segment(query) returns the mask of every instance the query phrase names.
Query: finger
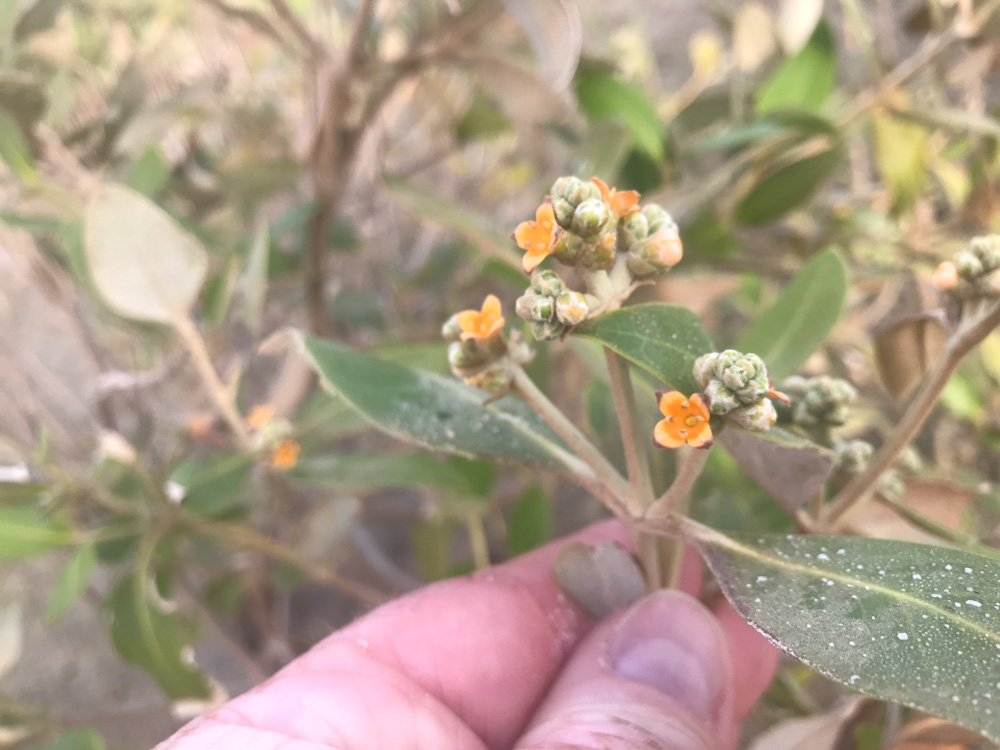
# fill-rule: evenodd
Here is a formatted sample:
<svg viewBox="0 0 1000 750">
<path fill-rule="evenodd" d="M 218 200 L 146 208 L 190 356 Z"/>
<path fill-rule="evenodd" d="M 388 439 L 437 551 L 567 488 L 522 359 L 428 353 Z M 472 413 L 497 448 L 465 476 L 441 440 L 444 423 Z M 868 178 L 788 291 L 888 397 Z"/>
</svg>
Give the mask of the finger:
<svg viewBox="0 0 1000 750">
<path fill-rule="evenodd" d="M 771 682 L 777 669 L 781 653 L 762 635 L 744 621 L 728 602 L 724 601 L 713 608 L 715 615 L 725 633 L 729 644 L 734 673 L 735 684 L 738 686 L 734 708 L 737 722 L 741 722 L 756 704 Z"/>
<path fill-rule="evenodd" d="M 647 597 L 627 611 L 602 623 L 584 640 L 567 665 L 516 748 L 534 750 L 564 747 L 622 750 L 640 747 L 654 747 L 666 750 L 715 750 L 732 745 L 736 732 L 736 679 L 727 635 L 713 614 L 694 598 L 677 591 L 662 591 Z"/>
</svg>

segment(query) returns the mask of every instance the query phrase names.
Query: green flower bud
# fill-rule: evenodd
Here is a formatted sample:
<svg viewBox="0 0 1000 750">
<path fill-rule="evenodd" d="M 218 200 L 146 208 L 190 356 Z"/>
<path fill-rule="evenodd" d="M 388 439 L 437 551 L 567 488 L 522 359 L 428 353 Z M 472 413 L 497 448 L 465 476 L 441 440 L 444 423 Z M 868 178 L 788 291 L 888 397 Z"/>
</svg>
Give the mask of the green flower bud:
<svg viewBox="0 0 1000 750">
<path fill-rule="evenodd" d="M 747 430 L 761 432 L 769 430 L 775 423 L 777 419 L 777 414 L 774 406 L 770 399 L 765 398 L 756 403 L 740 406 L 727 414 L 727 418 Z"/>
<path fill-rule="evenodd" d="M 559 235 L 556 241 L 553 252 L 553 256 L 562 264 L 570 266 L 574 266 L 578 264 L 581 256 L 587 247 L 586 241 L 574 234 L 564 232 Z"/>
<path fill-rule="evenodd" d="M 989 273 L 1000 268 L 1000 235 L 987 235 L 973 238 L 970 242 L 967 250 L 977 257 L 982 267 L 984 272 Z"/>
<path fill-rule="evenodd" d="M 720 354 L 716 352 L 712 352 L 701 356 L 695 362 L 693 369 L 693 375 L 700 389 L 704 391 L 707 387 L 711 379 L 714 375 L 716 363 Z"/>
<path fill-rule="evenodd" d="M 534 322 L 531 327 L 532 334 L 536 340 L 542 341 L 558 339 L 565 331 L 567 327 L 557 320 L 546 322 Z"/>
<path fill-rule="evenodd" d="M 795 423 L 805 426 L 839 426 L 846 423 L 850 415 L 850 407 L 855 403 L 858 394 L 854 387 L 846 380 L 825 376 L 803 381 L 804 387 L 798 381 L 793 381 L 793 387 L 799 391 L 794 395 L 787 390 L 788 384 L 782 387 L 792 400 L 792 418 Z"/>
<path fill-rule="evenodd" d="M 711 379 L 704 391 L 711 412 L 716 415 L 725 415 L 742 405 L 735 394 L 729 389 L 718 379 Z"/>
<path fill-rule="evenodd" d="M 555 304 L 555 312 L 559 321 L 567 326 L 571 327 L 581 324 L 588 316 L 590 311 L 586 296 L 579 292 L 571 291 L 563 294 L 558 297 Z"/>
<path fill-rule="evenodd" d="M 548 296 L 537 295 L 529 291 L 516 300 L 515 306 L 515 310 L 519 317 L 530 322 L 551 320 L 555 310 L 553 299 Z"/>
<path fill-rule="evenodd" d="M 572 176 L 558 178 L 551 188 L 551 195 L 556 221 L 564 229 L 570 229 L 576 209 L 582 202 L 593 199 L 600 199 L 600 192 L 596 185 Z"/>
<path fill-rule="evenodd" d="M 579 204 L 576 209 L 571 224 L 570 231 L 583 238 L 591 238 L 600 233 L 607 223 L 610 217 L 610 211 L 601 199 L 588 199 Z"/>
<path fill-rule="evenodd" d="M 490 354 L 478 346 L 474 340 L 452 342 L 448 348 L 448 361 L 454 373 L 460 377 L 465 377 L 472 371 L 486 364 L 490 358 Z"/>
<path fill-rule="evenodd" d="M 647 204 L 641 212 L 647 222 L 648 230 L 648 234 L 654 234 L 665 226 L 676 225 L 670 214 L 665 209 L 658 205 L 654 204 Z"/>
<path fill-rule="evenodd" d="M 589 270 L 610 270 L 614 265 L 616 254 L 615 240 L 616 236 L 614 232 L 608 232 L 589 244 L 579 258 L 579 264 Z"/>
<path fill-rule="evenodd" d="M 532 273 L 530 282 L 531 290 L 540 295 L 554 297 L 560 295 L 565 289 L 565 285 L 563 281 L 556 272 L 549 270 L 537 269 Z"/>
<path fill-rule="evenodd" d="M 627 260 L 629 268 L 634 275 L 642 277 L 669 270 L 681 260 L 683 253 L 682 245 L 675 225 L 668 225 L 661 228 L 644 239 L 638 240 L 631 245 Z"/>
<path fill-rule="evenodd" d="M 643 213 L 636 212 L 628 215 L 619 221 L 618 232 L 618 242 L 620 250 L 627 251 L 636 241 L 644 239 L 649 235 L 649 226 L 648 221 Z"/>
<path fill-rule="evenodd" d="M 457 320 L 457 314 L 450 317 L 444 324 L 442 327 L 442 335 L 445 340 L 449 342 L 455 342 L 460 340 L 462 331 Z"/>
<path fill-rule="evenodd" d="M 510 361 L 506 359 L 501 359 L 464 378 L 466 384 L 480 389 L 495 396 L 503 395 L 510 390 L 513 374 Z"/>
<path fill-rule="evenodd" d="M 867 466 L 874 452 L 873 446 L 868 442 L 861 440 L 851 440 L 838 443 L 835 447 L 835 453 L 837 462 L 836 466 L 837 470 L 850 475 L 861 473 Z"/>
<path fill-rule="evenodd" d="M 716 362 L 714 376 L 733 393 L 742 404 L 752 404 L 764 398 L 769 389 L 769 383 L 766 365 L 756 354 L 742 354 L 734 350 L 726 350 L 720 354 Z"/>
<path fill-rule="evenodd" d="M 959 252 L 954 256 L 954 263 L 959 275 L 967 280 L 974 280 L 983 274 L 985 269 L 980 258 L 970 250 L 966 249 Z"/>
</svg>

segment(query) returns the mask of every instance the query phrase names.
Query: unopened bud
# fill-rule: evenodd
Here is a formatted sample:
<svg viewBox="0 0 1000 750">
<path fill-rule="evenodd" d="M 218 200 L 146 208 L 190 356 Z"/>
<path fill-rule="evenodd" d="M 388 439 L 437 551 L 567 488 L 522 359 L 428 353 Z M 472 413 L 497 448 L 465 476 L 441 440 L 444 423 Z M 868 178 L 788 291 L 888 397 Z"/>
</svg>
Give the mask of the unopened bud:
<svg viewBox="0 0 1000 750">
<path fill-rule="evenodd" d="M 533 322 L 542 322 L 551 320 L 555 312 L 555 306 L 552 297 L 537 295 L 529 292 L 517 299 L 515 308 L 518 315 L 525 320 Z"/>
<path fill-rule="evenodd" d="M 574 214 L 570 230 L 583 238 L 590 238 L 600 233 L 610 218 L 610 211 L 601 199 L 588 199 L 578 205 Z"/>
<path fill-rule="evenodd" d="M 777 414 L 774 406 L 770 399 L 765 398 L 756 403 L 738 407 L 727 414 L 727 418 L 747 430 L 761 432 L 769 430 L 775 423 L 777 419 Z"/>
<path fill-rule="evenodd" d="M 589 270 L 610 270 L 614 265 L 616 257 L 616 235 L 615 231 L 610 231 L 588 245 L 585 250 L 579 257 L 579 264 Z"/>
<path fill-rule="evenodd" d="M 664 227 L 670 225 L 676 225 L 671 216 L 664 208 L 656 204 L 647 204 L 642 211 L 642 215 L 646 218 L 648 227 L 648 234 L 654 234 Z"/>
<path fill-rule="evenodd" d="M 682 244 L 675 224 L 668 224 L 646 238 L 635 242 L 630 248 L 628 258 L 628 268 L 637 276 L 646 276 L 661 272 L 670 268 L 675 265 L 681 260 L 683 253 Z"/>
<path fill-rule="evenodd" d="M 984 267 L 982 262 L 979 257 L 970 250 L 966 249 L 961 251 L 954 256 L 954 264 L 958 274 L 962 277 L 968 280 L 972 280 L 981 276 L 984 272 Z"/>
<path fill-rule="evenodd" d="M 452 368 L 460 376 L 470 369 L 480 367 L 488 361 L 489 357 L 488 353 L 481 349 L 474 340 L 468 340 L 464 342 L 460 341 L 451 343 L 448 348 L 448 361 Z"/>
<path fill-rule="evenodd" d="M 566 330 L 566 326 L 557 320 L 545 322 L 534 322 L 531 327 L 532 334 L 536 340 L 542 341 L 555 339 L 560 337 Z"/>
<path fill-rule="evenodd" d="M 552 185 L 551 194 L 556 221 L 564 229 L 570 229 L 577 207 L 586 200 L 600 199 L 600 190 L 591 183 L 572 176 L 567 177 L 561 177 Z"/>
<path fill-rule="evenodd" d="M 705 391 L 706 400 L 708 401 L 710 411 L 714 414 L 719 415 L 725 415 L 741 405 L 735 394 L 729 389 L 718 379 L 711 379 Z"/>
<path fill-rule="evenodd" d="M 968 250 L 978 258 L 983 268 L 984 272 L 988 273 L 1000 268 L 1000 235 L 977 236 L 971 240 L 969 244 Z"/>
<path fill-rule="evenodd" d="M 442 335 L 445 340 L 449 342 L 460 341 L 462 330 L 458 322 L 457 314 L 450 317 L 444 324 L 442 328 Z"/>
<path fill-rule="evenodd" d="M 861 473 L 867 466 L 873 454 L 873 446 L 868 442 L 861 440 L 851 440 L 838 444 L 835 448 L 838 470 L 850 475 Z"/>
<path fill-rule="evenodd" d="M 586 241 L 574 234 L 567 232 L 563 232 L 558 237 L 554 246 L 553 253 L 554 257 L 562 264 L 570 266 L 574 266 L 578 264 L 580 258 L 587 246 Z"/>
<path fill-rule="evenodd" d="M 634 243 L 647 237 L 649 233 L 649 226 L 648 221 L 643 213 L 635 212 L 625 217 L 620 221 L 618 229 L 618 239 L 620 247 L 624 251 L 628 251 Z"/>
<path fill-rule="evenodd" d="M 558 320 L 567 326 L 572 327 L 578 325 L 587 319 L 590 311 L 585 295 L 579 292 L 571 291 L 559 296 L 556 301 L 555 310 Z"/>
<path fill-rule="evenodd" d="M 557 273 L 551 270 L 538 269 L 533 272 L 531 277 L 530 284 L 532 291 L 540 295 L 552 297 L 556 297 L 564 291 L 565 287 L 564 283 Z"/>
</svg>

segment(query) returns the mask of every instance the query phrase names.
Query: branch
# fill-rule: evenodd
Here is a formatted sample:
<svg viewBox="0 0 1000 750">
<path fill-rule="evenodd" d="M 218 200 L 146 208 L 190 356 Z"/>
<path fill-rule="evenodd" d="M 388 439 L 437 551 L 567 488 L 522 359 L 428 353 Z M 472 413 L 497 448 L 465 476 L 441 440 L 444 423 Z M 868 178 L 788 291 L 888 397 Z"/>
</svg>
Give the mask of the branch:
<svg viewBox="0 0 1000 750">
<path fill-rule="evenodd" d="M 314 59 L 321 59 L 327 55 L 325 47 L 317 38 L 312 35 L 284 0 L 270 0 L 270 4 L 275 13 L 309 52 Z M 208 0 L 212 2 L 219 2 L 219 0 Z"/>
<path fill-rule="evenodd" d="M 967 353 L 1000 324 L 1000 303 L 995 303 L 992 307 L 966 324 L 962 325 L 949 342 L 938 362 L 915 395 L 895 429 L 873 458 L 866 469 L 851 480 L 840 492 L 823 519 L 826 526 L 837 523 L 868 496 L 876 481 L 894 462 L 916 435 L 936 404 L 941 393 Z"/>
</svg>

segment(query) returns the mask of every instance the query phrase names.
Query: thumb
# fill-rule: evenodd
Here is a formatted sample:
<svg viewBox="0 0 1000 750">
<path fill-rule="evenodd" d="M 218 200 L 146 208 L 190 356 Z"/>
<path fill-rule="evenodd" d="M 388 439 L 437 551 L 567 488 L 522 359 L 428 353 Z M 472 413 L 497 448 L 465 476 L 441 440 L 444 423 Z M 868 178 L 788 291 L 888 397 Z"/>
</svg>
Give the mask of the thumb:
<svg viewBox="0 0 1000 750">
<path fill-rule="evenodd" d="M 712 613 L 693 597 L 670 589 L 647 596 L 625 612 L 602 622 L 573 653 L 516 748 L 527 750 L 566 748 L 617 750 L 646 747 L 662 750 L 717 750 L 734 745 L 736 730 L 733 671 L 726 636 Z"/>
</svg>

